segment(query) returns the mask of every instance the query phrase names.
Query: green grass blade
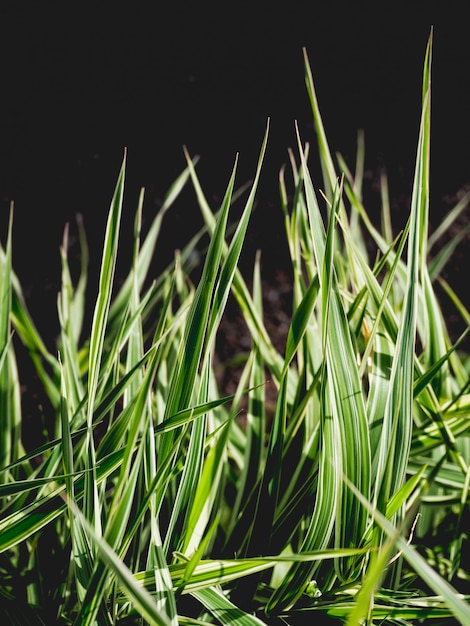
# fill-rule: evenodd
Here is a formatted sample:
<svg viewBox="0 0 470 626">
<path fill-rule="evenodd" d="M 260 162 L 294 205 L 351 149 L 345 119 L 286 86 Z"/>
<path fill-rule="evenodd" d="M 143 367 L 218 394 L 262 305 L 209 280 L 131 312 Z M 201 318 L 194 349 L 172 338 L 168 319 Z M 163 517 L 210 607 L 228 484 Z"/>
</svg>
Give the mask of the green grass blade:
<svg viewBox="0 0 470 626">
<path fill-rule="evenodd" d="M 197 374 L 203 352 L 206 331 L 215 282 L 220 263 L 222 252 L 230 202 L 234 184 L 236 163 L 235 165 L 222 204 L 215 230 L 213 234 L 207 254 L 201 278 L 190 309 L 180 356 L 175 374 L 172 379 L 166 410 L 166 417 L 190 406 Z"/>
<path fill-rule="evenodd" d="M 216 588 L 209 588 L 193 592 L 192 594 L 202 605 L 206 607 L 215 618 L 226 626 L 266 626 L 264 622 L 255 616 L 242 610 L 225 597 L 222 591 Z"/>
<path fill-rule="evenodd" d="M 106 327 L 110 305 L 116 264 L 119 232 L 122 208 L 126 158 L 124 157 L 108 216 L 99 282 L 99 291 L 95 306 L 91 331 L 88 364 L 88 390 L 86 461 L 86 472 L 85 477 L 86 485 L 83 505 L 86 519 L 92 520 L 99 535 L 101 531 L 101 510 L 100 501 L 96 486 L 95 465 L 95 452 L 92 428 L 93 411 L 98 384 L 104 345 Z"/>
<path fill-rule="evenodd" d="M 13 374 L 12 369 L 12 345 L 10 341 L 11 330 L 10 325 L 12 291 L 11 280 L 11 248 L 12 226 L 12 211 L 10 211 L 10 217 L 5 255 L 0 260 L 0 355 L 1 359 L 0 376 L 0 414 L 2 418 L 2 427 L 0 431 L 0 469 L 6 468 L 14 459 L 14 436 L 18 426 L 15 422 L 16 418 L 11 401 L 12 397 Z M 6 478 L 4 473 L 0 474 L 2 482 Z"/>
<path fill-rule="evenodd" d="M 321 167 L 322 167 L 324 185 L 327 197 L 331 198 L 337 181 L 337 176 L 333 162 L 319 107 L 310 65 L 305 47 L 303 51 L 305 71 L 305 80 L 308 94 L 310 101 L 317 136 Z"/>
<path fill-rule="evenodd" d="M 385 511 L 387 503 L 392 495 L 402 486 L 405 477 L 413 427 L 413 399 L 414 367 L 418 297 L 417 286 L 420 267 L 424 267 L 425 239 L 427 232 L 423 232 L 427 225 L 428 194 L 429 142 L 429 90 L 424 97 L 412 199 L 408 245 L 408 268 L 407 285 L 401 323 L 397 340 L 397 345 L 391 368 L 390 381 L 381 436 L 381 455 L 378 462 L 377 476 L 380 489 L 378 502 L 380 510 Z M 428 49 L 424 83 L 429 81 L 429 47 Z"/>
</svg>

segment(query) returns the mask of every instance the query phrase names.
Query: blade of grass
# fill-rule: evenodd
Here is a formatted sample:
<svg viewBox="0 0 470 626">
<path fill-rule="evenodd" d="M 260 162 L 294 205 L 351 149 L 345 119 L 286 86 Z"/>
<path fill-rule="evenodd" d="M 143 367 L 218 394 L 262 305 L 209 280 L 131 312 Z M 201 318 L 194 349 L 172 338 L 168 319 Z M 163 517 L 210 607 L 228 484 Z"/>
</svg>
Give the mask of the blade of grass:
<svg viewBox="0 0 470 626">
<path fill-rule="evenodd" d="M 382 429 L 377 471 L 377 483 L 380 487 L 377 501 L 379 510 L 385 511 L 387 503 L 404 482 L 413 428 L 413 389 L 418 297 L 417 288 L 420 267 L 424 264 L 426 228 L 427 224 L 428 196 L 429 140 L 429 105 L 430 39 L 426 56 L 423 82 L 428 85 L 423 99 L 422 114 L 412 198 L 408 247 L 408 268 L 407 285 L 401 323 L 397 339 L 397 344 L 391 368 L 390 381 Z"/>
</svg>

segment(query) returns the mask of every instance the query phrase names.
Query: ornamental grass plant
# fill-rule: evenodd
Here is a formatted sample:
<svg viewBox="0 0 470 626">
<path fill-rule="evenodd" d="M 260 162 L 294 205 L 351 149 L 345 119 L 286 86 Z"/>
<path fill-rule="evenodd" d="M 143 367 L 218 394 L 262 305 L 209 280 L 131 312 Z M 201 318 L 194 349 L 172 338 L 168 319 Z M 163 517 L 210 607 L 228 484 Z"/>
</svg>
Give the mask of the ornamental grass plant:
<svg viewBox="0 0 470 626">
<path fill-rule="evenodd" d="M 408 222 L 392 225 L 384 178 L 380 229 L 373 224 L 362 202 L 363 145 L 360 141 L 354 173 L 339 154 L 333 159 L 323 127 L 308 58 L 305 52 L 305 75 L 319 147 L 314 156 L 296 127 L 296 150 L 289 151 L 289 164 L 280 171 L 280 195 L 292 273 L 291 321 L 284 352 L 277 350 L 264 325 L 261 265 L 257 255 L 250 280 L 237 269 L 269 140 L 267 127 L 254 177 L 239 220 L 232 229 L 229 212 L 236 198 L 236 161 L 220 207 L 210 207 L 199 182 L 194 160 L 186 153 L 187 167 L 175 182 L 145 236 L 140 232 L 145 199 L 142 192 L 135 214 L 132 261 L 123 282 L 115 279 L 127 157 L 123 159 L 108 216 L 91 327 L 85 325 L 88 250 L 83 226 L 79 223 L 82 263 L 78 281 L 73 280 L 68 257 L 68 228 L 61 248 L 62 280 L 56 303 L 60 330 L 55 349 L 48 348 L 33 322 L 12 265 L 12 218 L 0 255 L 0 613 L 2 624 L 64 624 L 241 625 L 325 623 L 327 619 L 347 624 L 470 623 L 468 542 L 467 536 L 470 447 L 469 360 L 460 339 L 452 343 L 435 287 L 440 284 L 467 327 L 470 314 L 440 273 L 459 241 L 453 237 L 433 255 L 432 249 L 466 207 L 465 199 L 449 212 L 441 227 L 428 238 L 431 54 L 431 37 L 425 53 L 420 129 Z M 168 268 L 152 281 L 149 271 L 165 216 L 185 185 L 192 185 L 206 226 L 168 262 Z M 225 395 L 214 368 L 216 339 L 229 295 L 236 303 L 252 338 L 235 394 Z M 42 441 L 26 446 L 21 401 L 22 372 L 16 356 L 19 349 L 26 349 L 55 416 Z M 318 159 L 323 176 L 317 191 L 308 162 Z M 273 415 L 267 408 L 266 380 L 277 388 Z M 197 281 L 193 280 L 196 259 L 202 259 Z M 210 235 L 206 251 L 201 238 Z"/>
</svg>

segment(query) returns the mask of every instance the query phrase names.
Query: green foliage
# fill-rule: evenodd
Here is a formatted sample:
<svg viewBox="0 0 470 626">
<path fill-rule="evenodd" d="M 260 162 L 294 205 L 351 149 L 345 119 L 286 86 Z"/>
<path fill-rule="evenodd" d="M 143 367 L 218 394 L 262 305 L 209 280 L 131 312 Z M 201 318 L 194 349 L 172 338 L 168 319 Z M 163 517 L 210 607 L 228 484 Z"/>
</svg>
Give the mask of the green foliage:
<svg viewBox="0 0 470 626">
<path fill-rule="evenodd" d="M 324 191 L 319 201 L 309 166 L 310 151 L 297 128 L 298 158 L 290 151 L 291 180 L 280 170 L 280 196 L 292 266 L 291 322 L 284 354 L 278 352 L 264 325 L 259 254 L 255 262 L 252 293 L 238 268 L 268 141 L 267 127 L 253 181 L 236 229 L 230 232 L 230 211 L 235 200 L 236 161 L 221 205 L 215 213 L 206 201 L 191 157 L 144 237 L 141 232 L 143 192 L 136 211 L 131 268 L 118 287 L 115 278 L 126 164 L 124 159 L 111 203 L 104 240 L 99 285 L 90 330 L 84 326 L 88 251 L 83 227 L 79 221 L 82 262 L 77 283 L 72 280 L 67 254 L 68 228 L 61 251 L 62 285 L 56 302 L 60 329 L 56 354 L 49 351 L 31 319 L 12 265 L 12 219 L 0 260 L 0 615 L 6 624 L 132 624 L 295 624 L 328 616 L 349 624 L 404 624 L 452 618 L 470 625 L 469 562 L 463 558 L 470 478 L 470 400 L 467 356 L 451 340 L 435 290 L 440 272 L 459 241 L 450 241 L 429 261 L 429 251 L 467 205 L 461 201 L 428 240 L 431 50 L 430 38 L 424 64 L 421 120 L 409 220 L 394 239 L 384 179 L 381 230 L 372 224 L 362 203 L 363 142 L 360 136 L 354 176 L 340 155 L 333 160 L 323 126 L 308 59 L 305 53 L 305 74 L 317 136 Z M 155 281 L 148 278 L 164 216 L 191 180 L 205 225 Z M 216 335 L 231 293 L 252 336 L 236 393 L 225 395 L 213 364 Z M 17 351 L 26 348 L 56 419 L 35 449 L 24 448 L 23 437 L 29 425 L 22 413 Z M 210 238 L 196 285 L 193 270 L 203 235 Z M 272 415 L 265 395 L 267 378 L 275 384 L 278 398 Z M 467 325 L 470 316 L 449 285 L 441 282 Z M 372 244 L 379 250 L 375 260 L 367 256 Z"/>
</svg>

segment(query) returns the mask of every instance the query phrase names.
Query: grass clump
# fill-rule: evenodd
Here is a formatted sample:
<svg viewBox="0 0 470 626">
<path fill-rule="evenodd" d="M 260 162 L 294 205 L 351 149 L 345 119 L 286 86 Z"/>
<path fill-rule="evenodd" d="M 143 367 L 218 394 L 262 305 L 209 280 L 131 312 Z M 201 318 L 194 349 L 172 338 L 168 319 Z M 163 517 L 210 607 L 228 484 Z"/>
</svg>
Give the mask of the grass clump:
<svg viewBox="0 0 470 626">
<path fill-rule="evenodd" d="M 456 242 L 452 241 L 428 264 L 431 39 L 424 62 L 422 112 L 409 220 L 394 238 L 385 193 L 380 230 L 371 223 L 361 200 L 362 149 L 353 175 L 339 154 L 335 165 L 324 133 L 308 60 L 305 55 L 306 80 L 317 134 L 324 186 L 321 198 L 316 194 L 308 164 L 310 154 L 297 129 L 297 156 L 290 150 L 290 181 L 283 167 L 279 181 L 293 278 L 292 317 L 284 353 L 277 351 L 264 325 L 259 256 L 255 261 L 251 292 L 238 268 L 267 144 L 266 130 L 252 187 L 235 230 L 229 235 L 229 212 L 234 199 L 236 162 L 220 208 L 215 214 L 208 205 L 189 155 L 186 169 L 176 181 L 145 237 L 141 237 L 142 195 L 135 215 L 134 252 L 128 275 L 119 287 L 114 280 L 125 177 L 125 157 L 110 207 L 103 248 L 99 285 L 90 331 L 84 329 L 87 243 L 80 226 L 83 262 L 78 283 L 72 282 L 67 253 L 67 229 L 61 251 L 62 283 L 57 302 L 60 331 L 56 354 L 51 354 L 34 326 L 11 264 L 11 224 L 0 258 L 0 434 L 0 611 L 10 624 L 294 624 L 329 617 L 348 624 L 442 622 L 451 618 L 470 625 L 468 561 L 463 558 L 470 474 L 468 358 L 450 338 L 434 288 Z M 151 284 L 147 277 L 164 215 L 190 179 L 206 225 Z M 213 366 L 216 337 L 229 295 L 233 294 L 252 337 L 236 393 L 224 397 Z M 25 448 L 20 393 L 21 376 L 14 351 L 18 339 L 27 350 L 55 416 L 47 437 L 34 449 Z M 191 268 L 203 233 L 211 235 L 199 280 L 193 284 Z M 268 418 L 265 383 L 268 377 L 278 389 L 274 415 Z M 470 316 L 448 284 L 447 291 L 467 325 Z M 446 222 L 448 228 L 464 207 L 461 203 Z M 429 542 L 446 527 L 446 542 Z M 370 240 L 379 252 L 369 259 Z M 247 407 L 243 426 L 236 417 Z"/>
</svg>

